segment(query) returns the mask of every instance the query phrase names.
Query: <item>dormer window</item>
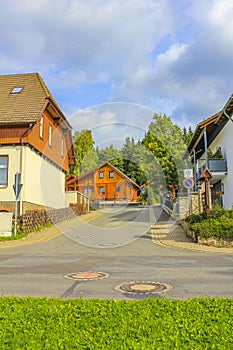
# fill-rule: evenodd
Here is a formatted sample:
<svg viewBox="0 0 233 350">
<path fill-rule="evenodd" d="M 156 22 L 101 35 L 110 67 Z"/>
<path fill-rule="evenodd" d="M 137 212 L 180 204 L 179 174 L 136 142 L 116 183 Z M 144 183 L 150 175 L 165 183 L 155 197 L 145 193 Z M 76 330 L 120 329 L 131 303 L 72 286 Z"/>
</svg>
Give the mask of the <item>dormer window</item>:
<svg viewBox="0 0 233 350">
<path fill-rule="evenodd" d="M 11 91 L 10 93 L 13 94 L 17 94 L 21 93 L 22 89 L 23 91 L 23 86 L 17 86 L 19 87 L 14 87 Z"/>
</svg>

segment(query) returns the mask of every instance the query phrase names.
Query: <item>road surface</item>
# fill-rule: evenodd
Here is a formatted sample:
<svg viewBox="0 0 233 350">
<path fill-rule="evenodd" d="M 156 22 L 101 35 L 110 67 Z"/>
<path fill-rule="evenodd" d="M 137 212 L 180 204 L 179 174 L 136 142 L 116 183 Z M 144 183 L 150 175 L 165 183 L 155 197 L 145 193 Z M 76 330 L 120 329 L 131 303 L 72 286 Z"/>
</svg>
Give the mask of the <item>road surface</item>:
<svg viewBox="0 0 233 350">
<path fill-rule="evenodd" d="M 168 284 L 172 287 L 166 294 L 167 299 L 185 299 L 202 296 L 233 297 L 233 255 L 213 254 L 173 249 L 157 246 L 152 242 L 149 232 L 150 224 L 157 220 L 164 220 L 165 216 L 160 207 L 150 208 L 116 208 L 106 209 L 98 216 L 87 223 L 83 222 L 76 227 L 48 241 L 32 245 L 28 245 L 6 249 L 0 249 L 0 295 L 5 296 L 13 295 L 22 297 L 27 296 L 55 297 L 65 299 L 82 297 L 87 298 L 139 299 L 148 296 L 143 294 L 128 294 L 119 292 L 115 287 L 125 283 L 148 281 L 158 282 Z M 87 272 L 102 272 L 107 274 L 107 278 L 96 280 L 80 281 L 65 278 L 69 273 Z M 161 294 L 157 294 L 153 297 L 161 297 Z"/>
</svg>

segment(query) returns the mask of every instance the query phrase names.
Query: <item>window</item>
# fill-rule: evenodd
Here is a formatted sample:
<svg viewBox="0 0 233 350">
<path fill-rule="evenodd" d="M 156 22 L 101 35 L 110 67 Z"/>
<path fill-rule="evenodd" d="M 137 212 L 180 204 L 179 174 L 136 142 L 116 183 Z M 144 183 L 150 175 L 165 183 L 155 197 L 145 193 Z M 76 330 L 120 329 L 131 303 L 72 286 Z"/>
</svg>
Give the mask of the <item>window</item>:
<svg viewBox="0 0 233 350">
<path fill-rule="evenodd" d="M 23 87 L 21 86 L 17 87 L 14 87 L 11 91 L 10 93 L 13 94 L 19 94 L 23 89 Z"/>
<path fill-rule="evenodd" d="M 116 192 L 118 192 L 119 194 L 120 190 L 120 185 L 117 185 L 116 188 Z"/>
<path fill-rule="evenodd" d="M 61 141 L 61 157 L 64 157 L 64 138 L 62 138 Z"/>
<path fill-rule="evenodd" d="M 8 156 L 0 156 L 0 186 L 2 187 L 6 187 L 8 184 Z"/>
<path fill-rule="evenodd" d="M 44 122 L 44 118 L 45 117 L 41 116 L 40 123 L 39 135 L 42 140 L 43 138 L 43 130 Z"/>
<path fill-rule="evenodd" d="M 101 186 L 99 188 L 99 192 L 100 194 L 104 194 L 105 193 L 104 188 L 105 187 Z"/>
<path fill-rule="evenodd" d="M 99 172 L 99 178 L 104 178 L 104 172 Z"/>
<path fill-rule="evenodd" d="M 51 148 L 52 144 L 52 126 L 53 125 L 49 124 L 48 135 L 48 144 Z"/>
<path fill-rule="evenodd" d="M 111 171 L 109 173 L 109 178 L 114 178 L 114 173 L 115 172 Z"/>
</svg>

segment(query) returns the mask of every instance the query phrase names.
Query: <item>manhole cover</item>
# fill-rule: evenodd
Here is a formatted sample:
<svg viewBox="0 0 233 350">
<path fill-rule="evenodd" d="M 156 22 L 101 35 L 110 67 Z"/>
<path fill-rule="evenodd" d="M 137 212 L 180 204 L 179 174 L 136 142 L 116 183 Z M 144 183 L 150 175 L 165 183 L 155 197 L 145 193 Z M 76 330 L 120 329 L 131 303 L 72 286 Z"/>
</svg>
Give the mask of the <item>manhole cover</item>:
<svg viewBox="0 0 233 350">
<path fill-rule="evenodd" d="M 80 281 L 85 281 L 96 280 L 105 278 L 109 276 L 109 274 L 101 272 L 95 272 L 85 271 L 87 272 L 82 272 L 72 273 L 65 276 L 64 277 L 66 278 L 75 280 Z"/>
<path fill-rule="evenodd" d="M 105 248 L 109 248 L 119 246 L 119 244 L 117 243 L 99 243 L 101 244 L 96 244 L 97 247 Z"/>
<path fill-rule="evenodd" d="M 174 288 L 171 285 L 159 282 L 147 281 L 136 281 L 134 282 L 124 283 L 113 288 L 116 290 L 123 293 L 130 294 L 155 294 L 164 293 Z"/>
</svg>

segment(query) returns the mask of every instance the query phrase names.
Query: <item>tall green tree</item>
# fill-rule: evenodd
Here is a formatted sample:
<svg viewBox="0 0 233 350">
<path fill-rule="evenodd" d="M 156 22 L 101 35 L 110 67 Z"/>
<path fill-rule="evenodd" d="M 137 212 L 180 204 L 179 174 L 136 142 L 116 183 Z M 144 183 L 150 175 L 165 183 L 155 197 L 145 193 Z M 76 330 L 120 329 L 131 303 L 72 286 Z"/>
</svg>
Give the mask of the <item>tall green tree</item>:
<svg viewBox="0 0 233 350">
<path fill-rule="evenodd" d="M 182 139 L 185 144 L 188 145 L 191 140 L 193 136 L 193 132 L 191 127 L 188 128 L 188 132 L 186 128 L 187 127 L 184 127 L 182 133 Z"/>
<path fill-rule="evenodd" d="M 125 141 L 121 150 L 121 152 L 123 160 L 123 164 L 124 172 L 128 177 L 139 185 L 141 185 L 146 182 L 146 176 L 142 166 L 143 161 L 145 157 L 144 148 L 140 141 L 135 142 L 134 138 L 132 138 L 126 137 Z"/>
<path fill-rule="evenodd" d="M 74 174 L 78 176 L 80 173 L 89 170 L 98 164 L 97 163 L 98 158 L 95 153 L 94 150 L 94 142 L 91 131 L 86 129 L 85 129 L 81 131 L 76 131 L 73 138 L 74 147 L 76 159 L 76 165 L 74 169 Z"/>
<path fill-rule="evenodd" d="M 166 183 L 167 187 L 174 185 L 178 185 L 183 174 L 184 162 L 182 158 L 186 147 L 185 143 L 182 140 L 182 131 L 178 126 L 173 124 L 170 118 L 165 115 L 161 115 L 155 114 L 152 122 L 149 126 L 148 131 L 143 140 L 143 144 L 150 150 L 159 164 L 164 176 Z M 158 183 L 161 180 L 157 179 Z M 162 184 L 162 178 L 161 181 Z"/>
</svg>

